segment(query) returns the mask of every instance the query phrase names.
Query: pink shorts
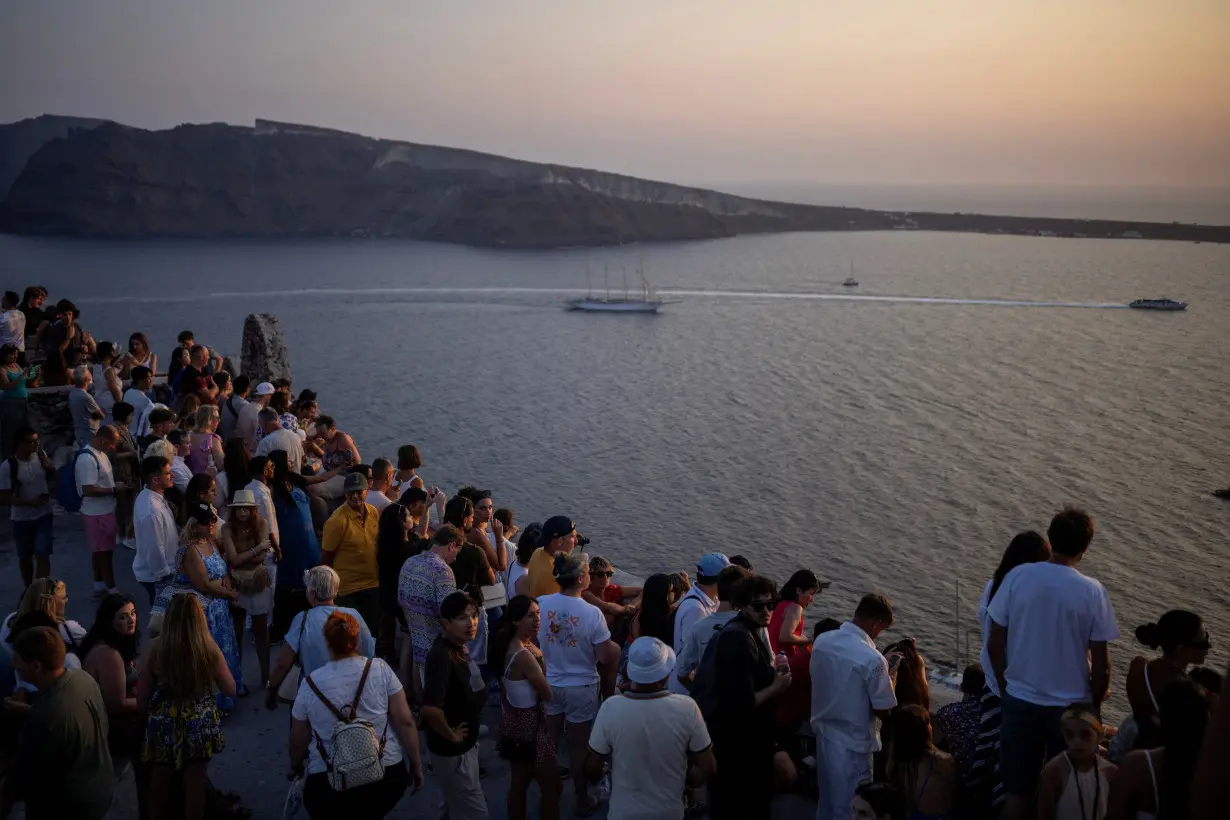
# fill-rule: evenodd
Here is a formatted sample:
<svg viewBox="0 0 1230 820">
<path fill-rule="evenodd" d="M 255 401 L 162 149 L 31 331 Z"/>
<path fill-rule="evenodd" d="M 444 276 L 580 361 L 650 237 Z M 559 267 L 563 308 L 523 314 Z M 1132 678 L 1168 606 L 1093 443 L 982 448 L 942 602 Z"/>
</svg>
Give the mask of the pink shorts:
<svg viewBox="0 0 1230 820">
<path fill-rule="evenodd" d="M 114 513 L 94 516 L 90 515 L 82 515 L 84 530 L 92 552 L 106 552 L 114 550 L 117 532 L 117 521 Z"/>
</svg>

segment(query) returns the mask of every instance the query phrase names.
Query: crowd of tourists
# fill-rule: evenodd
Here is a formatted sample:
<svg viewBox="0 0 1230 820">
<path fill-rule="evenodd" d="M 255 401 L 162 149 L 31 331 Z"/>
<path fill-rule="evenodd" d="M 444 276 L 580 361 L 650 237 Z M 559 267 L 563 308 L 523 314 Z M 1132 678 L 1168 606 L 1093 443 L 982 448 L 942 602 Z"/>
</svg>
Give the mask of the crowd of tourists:
<svg viewBox="0 0 1230 820">
<path fill-rule="evenodd" d="M 1128 663 L 1125 687 L 1132 714 L 1119 728 L 1104 725 L 1102 710 L 1113 680 L 1109 645 L 1120 633 L 1107 591 L 1078 568 L 1094 537 L 1093 519 L 1074 507 L 1056 513 L 1045 534 L 1025 531 L 1011 540 L 979 601 L 983 657 L 964 672 L 959 699 L 935 710 L 923 654 L 910 637 L 883 642 L 896 625 L 892 601 L 870 592 L 849 612 L 809 624 L 808 614 L 830 582 L 804 568 L 778 583 L 741 556 L 705 553 L 688 570 L 649 575 L 639 586 L 616 583 L 613 556 L 586 553 L 587 540 L 565 514 L 524 526 L 486 490 L 467 485 L 450 494 L 423 481 L 417 446 L 364 462 L 353 439 L 317 410 L 315 393 L 226 374 L 216 356 L 185 331 L 171 355 L 165 394 L 150 394 L 158 363 L 141 337 L 121 364 L 108 342 L 93 343 L 62 301 L 38 331 L 80 341 L 80 351 L 64 359 L 79 449 L 58 475 L 27 422 L 18 424 L 0 488 L 11 510 L 25 594 L 0 628 L 0 678 L 7 743 L 0 818 L 20 799 L 29 818 L 103 818 L 119 777 L 135 779 L 143 819 L 248 816 L 238 797 L 212 787 L 208 764 L 224 748 L 224 725 L 237 700 L 259 689 L 269 710 L 289 704 L 290 801 L 312 818 L 383 817 L 432 779 L 449 820 L 488 817 L 479 739 L 491 733 L 510 776 L 505 808 L 509 818 L 590 816 L 606 801 L 608 818 L 768 818 L 776 795 L 790 790 L 815 796 L 818 820 L 966 818 L 1085 820 L 1222 816 L 1230 716 L 1218 705 L 1221 677 L 1203 666 L 1211 641 L 1200 615 L 1174 609 L 1135 632 L 1141 643 L 1162 654 Z M 51 575 L 51 498 L 80 513 L 91 552 L 97 614 L 88 631 L 65 617 L 68 589 Z M 117 590 L 112 555 L 130 547 L 138 590 Z M 38 288 L 19 304 L 8 293 L 5 314 L 42 304 Z M 256 647 L 256 669 L 242 663 L 246 630 Z M 133 592 L 150 603 L 149 621 L 139 625 Z"/>
</svg>

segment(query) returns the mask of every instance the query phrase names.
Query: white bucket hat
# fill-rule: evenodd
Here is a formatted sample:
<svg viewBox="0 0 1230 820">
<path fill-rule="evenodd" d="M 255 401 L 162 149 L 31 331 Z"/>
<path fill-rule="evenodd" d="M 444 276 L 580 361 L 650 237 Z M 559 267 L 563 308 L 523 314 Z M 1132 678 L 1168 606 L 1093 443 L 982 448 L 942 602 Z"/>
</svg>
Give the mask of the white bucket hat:
<svg viewBox="0 0 1230 820">
<path fill-rule="evenodd" d="M 630 646 L 626 671 L 627 678 L 636 684 L 647 685 L 656 683 L 670 677 L 676 666 L 676 656 L 672 648 L 657 638 L 647 636 L 638 638 Z"/>
<path fill-rule="evenodd" d="M 235 492 L 233 500 L 227 505 L 231 508 L 240 507 L 256 507 L 256 501 L 253 491 L 245 489 L 240 489 Z"/>
</svg>

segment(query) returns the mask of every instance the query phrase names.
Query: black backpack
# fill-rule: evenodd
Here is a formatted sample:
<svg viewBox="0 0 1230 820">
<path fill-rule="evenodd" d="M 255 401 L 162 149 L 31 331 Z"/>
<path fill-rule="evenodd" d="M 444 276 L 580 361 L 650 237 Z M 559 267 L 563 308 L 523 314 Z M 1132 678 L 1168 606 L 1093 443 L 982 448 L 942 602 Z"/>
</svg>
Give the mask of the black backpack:
<svg viewBox="0 0 1230 820">
<path fill-rule="evenodd" d="M 717 659 L 717 648 L 722 633 L 733 623 L 733 619 L 713 628 L 717 634 L 712 636 L 707 645 L 693 676 L 693 695 L 706 721 L 709 722 L 716 713 L 720 705 L 718 691 Z"/>
</svg>

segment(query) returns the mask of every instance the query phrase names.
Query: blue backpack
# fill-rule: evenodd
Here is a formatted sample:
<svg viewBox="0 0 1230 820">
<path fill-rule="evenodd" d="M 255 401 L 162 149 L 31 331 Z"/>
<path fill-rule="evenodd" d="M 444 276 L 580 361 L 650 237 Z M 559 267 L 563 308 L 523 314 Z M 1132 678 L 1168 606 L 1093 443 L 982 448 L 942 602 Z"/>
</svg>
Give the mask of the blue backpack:
<svg viewBox="0 0 1230 820">
<path fill-rule="evenodd" d="M 75 473 L 77 459 L 84 454 L 95 460 L 96 465 L 100 466 L 97 458 L 89 449 L 83 448 L 76 453 L 70 463 L 65 465 L 65 469 L 61 470 L 57 479 L 56 502 L 68 512 L 80 512 L 83 498 L 77 489 Z"/>
</svg>

